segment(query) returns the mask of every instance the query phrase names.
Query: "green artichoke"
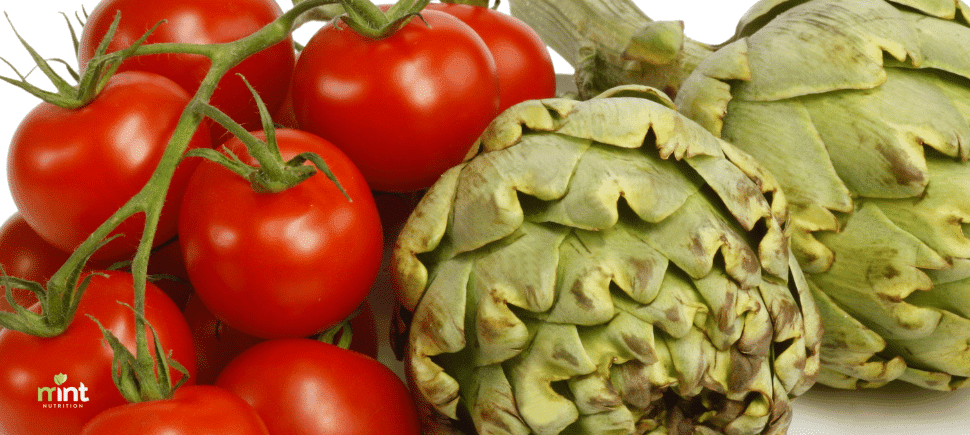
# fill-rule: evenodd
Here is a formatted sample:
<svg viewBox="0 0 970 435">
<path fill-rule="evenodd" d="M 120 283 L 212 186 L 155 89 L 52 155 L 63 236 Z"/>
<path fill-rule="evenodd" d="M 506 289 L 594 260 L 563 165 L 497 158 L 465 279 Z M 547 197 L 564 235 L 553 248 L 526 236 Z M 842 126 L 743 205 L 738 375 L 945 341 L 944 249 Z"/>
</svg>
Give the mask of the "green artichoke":
<svg viewBox="0 0 970 435">
<path fill-rule="evenodd" d="M 970 139 L 970 7 L 957 0 L 765 0 L 756 4 L 743 16 L 735 36 L 697 64 L 675 88 L 677 104 L 682 113 L 754 157 L 776 177 L 791 204 L 794 252 L 807 277 L 825 326 L 819 383 L 842 388 L 876 387 L 897 379 L 934 389 L 949 390 L 967 386 L 970 373 L 970 166 L 967 162 Z M 554 0 L 555 5 L 600 4 L 598 0 Z M 612 77 L 599 85 L 638 82 L 634 77 Z M 595 22 L 615 20 L 604 8 Z M 655 26 L 647 18 L 626 27 Z M 685 53 L 667 58 L 697 58 L 696 53 Z M 668 54 L 670 48 L 661 44 L 657 51 Z M 683 47 L 698 47 L 688 40 Z"/>
<path fill-rule="evenodd" d="M 970 142 L 970 39 L 967 5 L 954 1 L 817 0 L 808 2 L 760 2 L 743 17 L 737 38 L 702 63 L 685 82 L 677 99 L 680 108 L 707 128 L 755 156 L 779 179 L 792 203 L 794 251 L 807 273 L 826 326 L 821 382 L 838 387 L 878 386 L 897 378 L 936 390 L 964 387 L 970 374 L 970 241 L 965 223 L 970 222 L 970 165 L 966 164 Z"/>
<path fill-rule="evenodd" d="M 790 400 L 812 386 L 819 370 L 820 319 L 801 272 L 789 251 L 787 202 L 772 178 L 749 157 L 676 112 L 671 101 L 654 89 L 628 86 L 589 100 L 550 99 L 520 103 L 498 117 L 479 140 L 480 153 L 449 171 L 425 194 L 398 237 L 391 261 L 392 282 L 409 326 L 404 362 L 409 383 L 422 411 L 427 434 L 669 434 L 783 434 L 791 419 Z"/>
</svg>

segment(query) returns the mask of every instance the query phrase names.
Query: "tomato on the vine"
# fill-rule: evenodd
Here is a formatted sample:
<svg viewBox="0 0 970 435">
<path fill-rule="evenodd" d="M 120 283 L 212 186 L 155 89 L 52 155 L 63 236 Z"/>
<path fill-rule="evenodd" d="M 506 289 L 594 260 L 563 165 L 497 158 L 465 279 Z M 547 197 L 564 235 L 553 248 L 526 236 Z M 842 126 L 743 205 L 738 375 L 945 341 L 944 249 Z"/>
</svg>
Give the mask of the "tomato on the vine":
<svg viewBox="0 0 970 435">
<path fill-rule="evenodd" d="M 364 300 L 377 276 L 382 258 L 383 241 L 380 220 L 372 194 L 360 172 L 342 152 L 324 139 L 303 131 L 280 129 L 275 133 L 284 160 L 305 152 L 313 152 L 322 157 L 349 196 L 349 201 L 335 184 L 321 172 L 280 193 L 257 193 L 245 178 L 215 163 L 203 161 L 192 176 L 183 200 L 179 222 L 179 235 L 189 276 L 196 293 L 216 317 L 242 332 L 263 338 L 304 337 L 323 331 L 353 313 Z M 226 142 L 226 147 L 248 164 L 256 164 L 239 138 Z M 265 134 L 257 133 L 257 137 L 265 141 Z"/>
<path fill-rule="evenodd" d="M 252 407 L 238 396 L 222 388 L 208 385 L 193 385 L 180 387 L 170 399 L 150 401 L 123 405 L 105 410 L 96 416 L 85 425 L 79 435 L 206 435 L 221 434 L 244 435 L 270 435 L 262 420 Z"/>
<path fill-rule="evenodd" d="M 40 338 L 9 329 L 0 332 L 0 433 L 7 435 L 76 435 L 86 422 L 105 409 L 127 403 L 112 381 L 112 349 L 104 343 L 103 335 L 96 322 L 87 316 L 92 316 L 115 335 L 130 351 L 135 352 L 134 312 L 120 303 L 133 304 L 133 276 L 127 273 L 116 271 L 102 271 L 106 276 L 94 276 L 82 297 L 73 321 L 62 334 L 48 338 Z M 178 308 L 159 288 L 147 282 L 145 296 L 145 316 L 154 329 L 164 349 L 194 377 L 196 365 L 189 329 Z M 174 380 L 182 375 L 173 368 L 169 371 Z M 39 303 L 30 309 L 40 313 Z M 154 334 L 147 332 L 150 343 Z"/>
<path fill-rule="evenodd" d="M 297 120 L 301 128 L 325 138 L 335 144 L 351 158 L 364 175 L 372 188 L 379 191 L 411 191 L 429 187 L 446 170 L 462 161 L 479 135 L 499 112 L 499 84 L 495 63 L 484 42 L 469 26 L 451 15 L 436 11 L 425 11 L 420 16 L 425 20 L 414 18 L 398 31 L 382 39 L 369 39 L 336 22 L 325 25 L 311 38 L 300 55 L 293 78 L 293 102 Z"/>
<path fill-rule="evenodd" d="M 0 265 L 3 269 L 3 274 L 10 276 L 44 284 L 61 266 L 70 254 L 56 248 L 41 238 L 26 222 L 20 213 L 14 213 L 0 228 Z M 34 304 L 37 300 L 36 296 L 30 291 L 16 288 L 12 290 L 14 302 L 23 307 L 28 307 Z M 0 311 L 13 311 L 5 296 L 5 286 L 0 286 L 0 305 Z"/>
<path fill-rule="evenodd" d="M 276 339 L 256 345 L 233 360 L 218 378 L 216 385 L 234 392 L 253 406 L 266 424 L 271 434 L 302 435 L 320 434 L 339 435 L 420 435 L 421 431 L 416 406 L 402 380 L 391 370 L 374 359 L 330 344 L 308 339 Z"/>
<path fill-rule="evenodd" d="M 119 11 L 121 16 L 117 31 L 108 47 L 109 53 L 129 46 L 160 21 L 166 20 L 146 39 L 145 44 L 168 42 L 177 43 L 210 44 L 231 42 L 247 36 L 272 22 L 284 13 L 275 0 L 243 0 L 221 1 L 181 0 L 152 1 L 136 0 L 102 0 L 88 17 L 80 38 L 79 60 L 82 67 L 91 59 Z M 251 84 L 272 111 L 281 104 L 287 92 L 295 60 L 295 53 L 292 37 L 287 37 L 284 41 L 252 55 L 231 69 L 220 81 L 209 103 L 250 129 L 258 128 L 260 124 L 257 106 L 241 75 Z M 154 72 L 170 78 L 194 94 L 208 71 L 212 61 L 202 55 L 181 53 L 139 56 L 126 60 L 119 70 L 134 70 Z M 213 124 L 213 142 L 219 145 L 228 135 L 221 126 Z"/>
<path fill-rule="evenodd" d="M 143 72 L 123 72 L 113 76 L 99 95 L 90 103 L 78 109 L 65 109 L 43 101 L 28 114 L 14 133 L 8 154 L 8 176 L 12 197 L 24 219 L 42 238 L 63 251 L 71 252 L 144 186 L 158 165 L 190 96 L 178 84 L 160 75 Z M 190 159 L 179 166 L 173 176 L 155 238 L 156 244 L 171 239 L 176 233 L 177 208 L 186 182 L 197 162 Z M 130 258 L 137 248 L 145 222 L 143 214 L 136 214 L 123 222 L 112 234 L 121 235 L 100 248 L 93 258 L 106 261 Z M 206 128 L 201 125 L 188 147 L 209 147 L 211 143 Z"/>
<path fill-rule="evenodd" d="M 556 78 L 553 64 L 548 49 L 537 33 L 523 21 L 517 18 L 490 8 L 463 4 L 429 3 L 424 10 L 435 10 L 445 12 L 458 18 L 473 28 L 489 48 L 496 64 L 501 93 L 500 112 L 519 102 L 535 99 L 550 98 L 556 96 Z"/>
</svg>

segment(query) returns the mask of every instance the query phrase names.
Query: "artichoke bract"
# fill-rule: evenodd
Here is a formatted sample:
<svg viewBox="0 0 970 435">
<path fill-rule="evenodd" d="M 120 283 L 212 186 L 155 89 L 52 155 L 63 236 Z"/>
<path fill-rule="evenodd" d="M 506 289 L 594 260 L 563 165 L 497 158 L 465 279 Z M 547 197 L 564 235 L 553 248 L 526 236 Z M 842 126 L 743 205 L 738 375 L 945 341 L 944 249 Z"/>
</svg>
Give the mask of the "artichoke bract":
<svg viewBox="0 0 970 435">
<path fill-rule="evenodd" d="M 638 30 L 658 27 L 628 0 L 512 0 L 512 11 L 559 47 L 591 47 L 597 54 L 584 57 L 563 54 L 587 75 L 603 73 L 580 84 L 595 87 L 657 82 L 647 71 L 681 67 L 665 83 L 682 113 L 754 157 L 776 177 L 791 204 L 793 250 L 808 279 L 825 327 L 819 383 L 840 388 L 878 387 L 897 379 L 940 391 L 970 386 L 970 210 L 970 27 L 970 7 L 958 0 L 763 0 L 751 7 L 740 21 L 735 37 L 714 48 L 684 38 L 679 52 L 668 42 L 629 37 Z M 625 33 L 603 33 L 601 24 L 620 20 Z M 659 54 L 617 59 L 614 53 L 631 50 Z M 613 68 L 598 68 L 604 62 L 613 64 Z"/>
<path fill-rule="evenodd" d="M 807 1 L 760 1 L 741 19 L 737 36 L 704 61 L 687 77 L 676 98 L 681 111 L 760 161 L 778 179 L 792 205 L 793 248 L 815 295 L 826 331 L 823 342 L 821 383 L 842 388 L 875 387 L 897 379 L 934 389 L 947 390 L 966 386 L 970 371 L 970 168 L 967 162 L 970 135 L 970 8 L 958 1 L 813 0 Z"/>
<path fill-rule="evenodd" d="M 391 274 L 404 321 L 409 323 L 404 359 L 407 377 L 430 434 L 466 434 L 784 434 L 791 419 L 791 399 L 810 388 L 818 374 L 821 327 L 816 306 L 789 248 L 787 203 L 776 183 L 754 160 L 675 111 L 672 102 L 656 90 L 643 87 L 619 87 L 590 100 L 551 99 L 523 102 L 500 115 L 482 136 L 468 160 L 447 172 L 423 197 L 398 237 L 392 257 Z"/>
</svg>

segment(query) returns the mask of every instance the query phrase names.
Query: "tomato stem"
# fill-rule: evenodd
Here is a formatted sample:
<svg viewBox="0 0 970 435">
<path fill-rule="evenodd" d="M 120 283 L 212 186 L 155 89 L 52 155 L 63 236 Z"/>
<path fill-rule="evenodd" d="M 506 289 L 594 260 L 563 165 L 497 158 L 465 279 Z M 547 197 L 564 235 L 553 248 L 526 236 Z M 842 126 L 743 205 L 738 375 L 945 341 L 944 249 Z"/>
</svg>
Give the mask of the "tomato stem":
<svg viewBox="0 0 970 435">
<path fill-rule="evenodd" d="M 202 106 L 203 114 L 216 121 L 243 142 L 251 156 L 257 160 L 259 166 L 252 166 L 243 162 L 225 146 L 222 154 L 210 149 L 200 149 L 190 150 L 186 155 L 202 157 L 226 167 L 249 181 L 254 191 L 261 193 L 278 193 L 294 187 L 317 173 L 317 169 L 321 170 L 341 191 L 348 200 L 352 202 L 351 198 L 321 157 L 313 153 L 303 153 L 286 162 L 282 156 L 276 140 L 276 131 L 269 111 L 256 91 L 245 78 L 241 76 L 256 101 L 265 135 L 265 141 L 259 139 L 226 114 L 211 105 L 206 104 Z M 304 164 L 308 161 L 317 168 Z"/>
<path fill-rule="evenodd" d="M 53 92 L 47 91 L 28 83 L 25 75 L 19 73 L 16 68 L 4 59 L 0 58 L 12 68 L 19 79 L 14 79 L 0 76 L 0 80 L 21 88 L 44 101 L 62 108 L 78 108 L 86 105 L 95 99 L 124 60 L 132 56 L 161 22 L 156 24 L 127 48 L 110 54 L 105 54 L 109 43 L 117 29 L 120 18 L 120 11 L 116 16 L 104 38 L 97 48 L 95 58 L 90 62 L 81 76 L 66 62 L 57 59 L 53 60 L 67 66 L 70 75 L 77 80 L 77 86 L 73 85 L 59 75 L 52 67 L 49 60 L 45 59 L 24 40 L 16 30 L 8 15 L 4 13 L 8 22 L 21 43 L 31 56 L 37 66 L 54 85 L 57 91 Z M 76 36 L 73 27 L 69 26 L 77 50 Z"/>
<path fill-rule="evenodd" d="M 166 194 L 177 165 L 186 151 L 191 138 L 202 121 L 210 106 L 208 102 L 222 77 L 233 67 L 255 53 L 281 42 L 291 33 L 300 14 L 317 6 L 335 2 L 332 0 L 307 0 L 284 13 L 281 17 L 248 36 L 229 43 L 201 45 L 181 44 L 156 44 L 140 47 L 134 55 L 161 53 L 161 49 L 176 50 L 189 50 L 209 57 L 212 62 L 209 70 L 192 99 L 184 111 L 159 165 L 146 186 L 114 216 L 125 217 L 140 211 L 146 214 L 145 229 L 132 265 L 135 284 L 135 301 L 136 353 L 134 368 L 142 379 L 147 379 L 149 374 L 154 372 L 155 361 L 148 347 L 143 314 L 145 310 L 145 284 L 147 277 L 147 268 L 152 242 Z M 151 400 L 157 398 L 153 387 L 147 385 L 146 395 L 142 395 L 142 400 Z M 111 232 L 117 224 L 106 228 L 103 224 L 91 237 L 95 236 L 100 232 Z"/>
<path fill-rule="evenodd" d="M 130 269 L 134 278 L 134 302 L 136 341 L 134 356 L 117 350 L 115 357 L 117 368 L 124 371 L 116 379 L 116 386 L 130 393 L 125 396 L 131 401 L 153 400 L 169 397 L 175 391 L 168 376 L 156 376 L 156 365 L 163 367 L 177 363 L 162 352 L 156 339 L 153 345 L 149 345 L 144 314 L 148 261 L 161 212 L 175 169 L 185 154 L 191 139 L 207 114 L 211 114 L 208 103 L 220 80 L 230 69 L 250 56 L 285 40 L 295 27 L 300 15 L 318 6 L 333 4 L 338 0 L 306 0 L 296 5 L 273 22 L 244 38 L 223 44 L 161 44 L 141 45 L 148 33 L 128 49 L 105 55 L 113 31 L 106 36 L 95 57 L 89 63 L 79 86 L 82 92 L 98 92 L 124 59 L 141 55 L 164 53 L 184 53 L 199 54 L 212 59 L 210 69 L 179 119 L 176 128 L 160 161 L 150 179 L 137 194 L 89 235 L 50 279 L 45 289 L 34 283 L 26 283 L 0 275 L 0 286 L 26 288 L 38 294 L 43 308 L 43 314 L 33 313 L 14 304 L 14 313 L 0 313 L 0 325 L 47 337 L 59 334 L 72 322 L 89 276 L 79 284 L 80 276 L 89 257 L 108 240 L 111 233 L 125 220 L 139 212 L 145 215 L 144 229 Z M 40 90 L 27 84 L 23 76 L 17 73 L 21 80 L 2 78 L 42 98 L 60 101 L 57 94 Z M 23 42 L 42 70 L 53 72 L 48 63 Z M 55 85 L 62 93 L 67 91 L 61 78 Z M 111 333 L 105 329 L 105 336 L 110 340 Z M 63 104 L 74 104 L 66 98 Z M 137 385 L 132 385 L 132 379 L 138 379 Z"/>
<path fill-rule="evenodd" d="M 369 0 L 340 0 L 340 4 L 344 6 L 345 14 L 337 18 L 354 31 L 363 36 L 372 39 L 381 39 L 392 35 L 409 22 L 414 17 L 418 15 L 430 1 L 426 0 L 399 0 L 385 11 L 375 5 Z"/>
<path fill-rule="evenodd" d="M 336 18 L 344 14 L 345 12 L 343 6 L 338 3 L 334 3 L 315 7 L 300 15 L 294 25 L 296 29 L 309 22 L 313 21 L 322 22 L 331 22 Z M 307 0 L 292 0 L 294 5 L 301 3 Z M 302 51 L 302 47 L 297 44 L 298 51 Z"/>
<path fill-rule="evenodd" d="M 349 349 L 352 342 L 352 338 L 353 332 L 349 320 L 344 320 L 320 334 L 317 339 L 322 342 L 335 345 L 344 349 Z"/>
<path fill-rule="evenodd" d="M 511 2 L 510 7 L 511 13 L 534 29 L 550 47 L 563 56 L 566 61 L 576 69 L 576 76 L 581 97 L 588 98 L 616 85 L 632 83 L 641 84 L 662 90 L 670 95 L 675 95 L 684 81 L 700 62 L 709 57 L 716 47 L 685 37 L 682 23 L 675 21 L 658 21 L 648 18 L 631 0 L 534 0 L 530 2 Z M 584 32 L 592 28 L 608 28 L 610 32 Z"/>
<path fill-rule="evenodd" d="M 151 400 L 159 400 L 169 398 L 177 388 L 187 382 L 189 374 L 186 368 L 174 360 L 167 357 L 154 328 L 143 314 L 130 305 L 118 302 L 133 311 L 135 317 L 148 327 L 154 338 L 154 359 L 158 365 L 157 371 L 152 364 L 151 371 L 146 372 L 142 366 L 146 359 L 134 356 L 124 345 L 121 341 L 107 330 L 98 319 L 88 316 L 92 321 L 96 322 L 107 342 L 114 352 L 112 376 L 113 381 L 124 398 L 130 402 L 137 402 Z M 169 367 L 174 368 L 183 375 L 173 386 Z"/>
</svg>

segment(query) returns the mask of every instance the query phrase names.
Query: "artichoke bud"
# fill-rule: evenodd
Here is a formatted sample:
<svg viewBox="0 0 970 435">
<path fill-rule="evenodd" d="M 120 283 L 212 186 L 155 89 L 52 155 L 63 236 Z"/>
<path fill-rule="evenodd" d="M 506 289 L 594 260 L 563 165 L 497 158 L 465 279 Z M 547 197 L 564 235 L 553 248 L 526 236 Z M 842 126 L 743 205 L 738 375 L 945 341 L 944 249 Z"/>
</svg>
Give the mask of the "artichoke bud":
<svg viewBox="0 0 970 435">
<path fill-rule="evenodd" d="M 970 378 L 970 247 L 970 165 L 966 162 L 970 151 L 970 8 L 961 1 L 903 0 L 765 0 L 754 5 L 741 20 L 736 36 L 698 65 L 682 86 L 676 100 L 681 112 L 757 159 L 776 177 L 791 204 L 793 251 L 805 271 L 820 308 L 826 333 L 823 343 L 821 383 L 843 388 L 876 387 L 897 379 L 944 391 L 965 386 Z"/>
<path fill-rule="evenodd" d="M 787 201 L 772 177 L 748 156 L 675 111 L 672 102 L 657 90 L 640 86 L 618 87 L 587 101 L 552 99 L 522 102 L 499 116 L 480 138 L 474 156 L 445 173 L 424 196 L 396 241 L 390 269 L 397 297 L 410 322 L 404 358 L 407 376 L 429 433 L 502 434 L 624 434 L 628 433 L 777 434 L 785 432 L 791 417 L 790 400 L 810 388 L 818 374 L 821 326 L 807 282 L 789 250 Z"/>
</svg>

